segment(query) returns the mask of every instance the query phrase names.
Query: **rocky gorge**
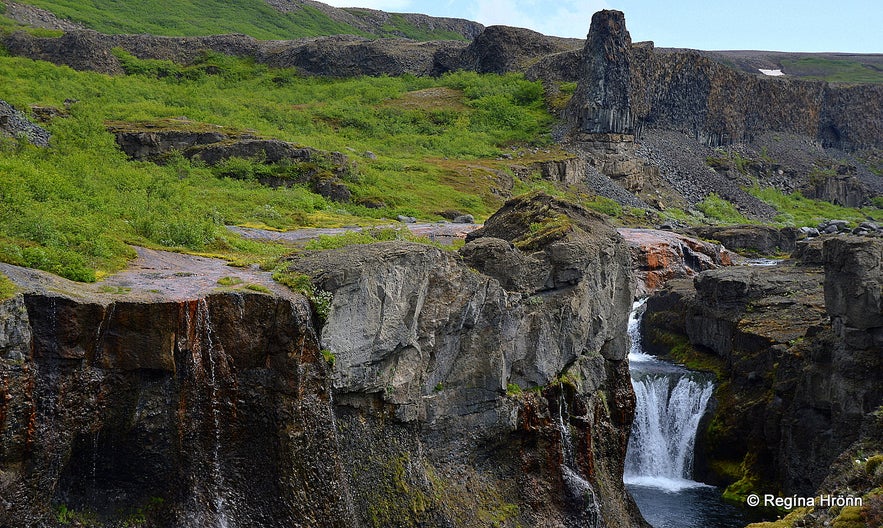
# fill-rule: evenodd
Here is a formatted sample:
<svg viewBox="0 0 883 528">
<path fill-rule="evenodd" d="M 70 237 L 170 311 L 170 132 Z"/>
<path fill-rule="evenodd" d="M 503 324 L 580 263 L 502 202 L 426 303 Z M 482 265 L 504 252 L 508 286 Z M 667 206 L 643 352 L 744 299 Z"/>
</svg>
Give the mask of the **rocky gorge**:
<svg viewBox="0 0 883 528">
<path fill-rule="evenodd" d="M 3 303 L 2 430 L 0 525 L 56 526 L 61 521 L 120 523 L 138 519 L 156 526 L 362 526 L 419 525 L 645 526 L 623 487 L 621 474 L 634 400 L 627 373 L 625 324 L 634 286 L 628 249 L 619 234 L 596 214 L 542 195 L 511 201 L 455 255 L 430 246 L 387 242 L 293 258 L 288 273 L 305 274 L 334 300 L 324 321 L 302 295 L 266 288 L 230 290 L 208 280 L 145 268 L 147 283 L 119 281 L 112 292 L 5 265 L 3 270 L 23 291 Z M 173 281 L 203 284 L 202 288 L 176 289 Z"/>
<path fill-rule="evenodd" d="M 716 389 L 698 429 L 693 478 L 725 488 L 724 497 L 741 504 L 750 492 L 779 495 L 848 494 L 864 499 L 862 507 L 799 509 L 771 526 L 876 526 L 882 517 L 881 352 L 883 348 L 883 241 L 878 224 L 829 220 L 814 230 L 765 226 L 617 227 L 601 214 L 537 191 L 510 199 L 478 229 L 474 217 L 450 210 L 469 227 L 446 227 L 466 242 L 456 250 L 402 240 L 296 252 L 278 261 L 275 273 L 224 266 L 220 261 L 143 249 L 128 269 L 94 284 L 74 283 L 43 272 L 0 263 L 15 289 L 0 305 L 0 526 L 451 526 L 648 527 L 622 478 L 636 402 L 629 371 L 627 323 L 634 297 L 647 297 L 642 339 L 646 350 L 714 376 Z M 714 193 L 754 221 L 771 220 L 778 210 L 745 189 L 760 184 L 857 208 L 880 196 L 883 185 L 867 153 L 881 148 L 880 85 L 840 85 L 796 79 L 768 79 L 731 67 L 706 54 L 631 42 L 622 12 L 597 13 L 586 41 L 548 37 L 517 28 L 461 26 L 474 40 L 421 42 L 341 36 L 270 42 L 239 35 L 188 38 L 106 35 L 74 28 L 52 39 L 18 32 L 2 38 L 8 53 L 121 75 L 120 49 L 139 57 L 188 63 L 208 51 L 245 57 L 275 67 L 297 67 L 300 75 L 440 75 L 450 71 L 523 72 L 552 92 L 573 81 L 575 93 L 559 110 L 555 137 L 565 154 L 523 165 L 506 153 L 494 161 L 495 198 L 511 198 L 518 179 L 537 174 L 557 189 L 589 189 L 626 207 L 646 209 L 641 221 L 649 224 L 669 207 L 691 208 Z M 342 154 L 175 117 L 147 123 L 101 122 L 131 162 L 155 169 L 175 157 L 218 170 L 231 158 L 252 158 L 289 168 L 288 179 L 263 176 L 247 183 L 272 187 L 304 186 L 336 206 L 351 203 L 359 163 L 370 163 L 373 152 Z M 0 127 L 10 135 L 45 147 L 49 134 L 0 101 Z M 244 237 L 292 241 L 303 234 L 226 225 Z M 790 257 L 772 265 L 754 266 L 733 250 L 754 256 Z"/>
</svg>

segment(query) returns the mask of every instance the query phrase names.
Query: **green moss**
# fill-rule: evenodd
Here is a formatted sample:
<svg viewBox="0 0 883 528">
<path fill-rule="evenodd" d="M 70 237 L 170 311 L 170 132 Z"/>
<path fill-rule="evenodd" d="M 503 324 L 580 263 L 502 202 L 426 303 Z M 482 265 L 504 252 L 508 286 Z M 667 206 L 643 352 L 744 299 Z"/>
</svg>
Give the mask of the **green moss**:
<svg viewBox="0 0 883 528">
<path fill-rule="evenodd" d="M 708 353 L 703 352 L 691 345 L 688 339 L 685 335 L 663 330 L 657 327 L 651 331 L 648 337 L 655 346 L 667 349 L 667 355 L 676 362 L 683 365 L 692 370 L 714 373 L 719 382 L 726 378 L 726 363 L 720 358 Z"/>
<path fill-rule="evenodd" d="M 235 286 L 240 284 L 244 281 L 238 277 L 226 276 L 218 279 L 217 283 L 222 286 Z"/>
<path fill-rule="evenodd" d="M 512 397 L 518 396 L 523 393 L 522 389 L 518 384 L 512 383 L 508 383 L 506 388 L 506 392 L 507 396 Z"/>
<path fill-rule="evenodd" d="M 529 225 L 529 232 L 514 241 L 514 245 L 521 250 L 535 250 L 552 242 L 561 238 L 574 229 L 574 227 L 569 217 L 563 214 L 556 214 L 549 216 L 541 216 L 534 222 Z"/>
<path fill-rule="evenodd" d="M 261 293 L 268 294 L 272 293 L 270 289 L 263 285 L 254 283 L 250 283 L 246 285 L 245 284 L 245 288 L 249 290 Z"/>
<path fill-rule="evenodd" d="M 15 284 L 4 274 L 0 272 L 0 301 L 10 298 L 17 292 L 17 288 Z"/>
<path fill-rule="evenodd" d="M 867 526 L 863 520 L 860 506 L 844 506 L 838 516 L 833 520 L 833 528 L 864 528 Z"/>
<path fill-rule="evenodd" d="M 409 453 L 405 453 L 388 461 L 379 471 L 368 507 L 368 513 L 372 526 L 376 527 L 397 526 L 418 526 L 426 522 L 426 514 L 433 502 L 432 496 L 427 495 L 426 491 L 411 482 L 409 476 L 411 469 L 412 461 Z"/>
</svg>

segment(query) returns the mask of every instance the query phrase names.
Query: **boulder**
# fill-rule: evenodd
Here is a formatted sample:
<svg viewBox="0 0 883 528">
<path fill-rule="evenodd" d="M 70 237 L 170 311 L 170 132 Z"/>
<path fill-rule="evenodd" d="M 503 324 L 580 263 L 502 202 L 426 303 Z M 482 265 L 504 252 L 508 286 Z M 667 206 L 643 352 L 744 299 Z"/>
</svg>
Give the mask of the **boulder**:
<svg viewBox="0 0 883 528">
<path fill-rule="evenodd" d="M 772 226 L 747 224 L 749 225 L 723 226 L 702 226 L 683 230 L 684 233 L 705 239 L 716 240 L 731 250 L 740 251 L 764 255 L 775 255 L 794 251 L 798 230 L 794 228 L 777 228 Z"/>
<path fill-rule="evenodd" d="M 719 245 L 703 241 L 666 230 L 662 226 L 661 230 L 626 228 L 619 228 L 619 233 L 624 237 L 632 252 L 634 265 L 639 279 L 636 296 L 643 296 L 657 290 L 670 279 L 693 277 L 701 271 L 732 265 L 738 256 Z"/>
</svg>

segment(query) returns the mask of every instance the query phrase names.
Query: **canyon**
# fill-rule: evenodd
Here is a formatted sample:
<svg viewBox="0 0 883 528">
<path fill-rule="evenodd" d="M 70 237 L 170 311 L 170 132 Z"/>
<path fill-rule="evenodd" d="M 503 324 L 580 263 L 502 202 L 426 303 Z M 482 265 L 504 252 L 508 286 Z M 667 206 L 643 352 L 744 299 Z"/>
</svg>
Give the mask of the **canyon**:
<svg viewBox="0 0 883 528">
<path fill-rule="evenodd" d="M 649 527 L 623 481 L 637 400 L 629 365 L 629 315 L 636 297 L 647 297 L 640 337 L 646 350 L 714 378 L 714 390 L 703 384 L 692 477 L 724 489 L 724 497 L 741 504 L 749 493 L 796 494 L 851 493 L 865 500 L 858 510 L 822 507 L 794 512 L 787 526 L 868 525 L 882 518 L 883 240 L 876 229 L 820 235 L 771 226 L 617 227 L 601 214 L 539 191 L 514 197 L 514 174 L 535 172 L 563 187 L 584 186 L 626 207 L 692 207 L 715 193 L 754 221 L 772 220 L 777 210 L 745 190 L 756 181 L 855 208 L 883 194 L 872 160 L 883 144 L 883 86 L 762 77 L 723 63 L 713 55 L 632 42 L 620 11 L 596 13 L 587 40 L 560 39 L 517 29 L 450 22 L 472 42 L 322 37 L 292 41 L 260 41 L 247 36 L 173 37 L 106 35 L 73 27 L 53 39 L 19 32 L 2 37 L 9 54 L 110 74 L 123 74 L 119 48 L 139 58 L 192 62 L 207 50 L 247 58 L 272 67 L 296 67 L 301 75 L 438 75 L 459 70 L 523 74 L 548 86 L 575 83 L 574 95 L 561 108 L 554 136 L 568 156 L 499 170 L 505 204 L 481 225 L 447 226 L 446 238 L 464 237 L 462 248 L 393 240 L 320 251 L 296 251 L 280 260 L 274 274 L 254 268 L 233 268 L 213 259 L 140 248 L 128 269 L 94 284 L 72 282 L 46 272 L 0 263 L 16 290 L 0 303 L 0 526 L 436 526 Z M 356 157 L 180 120 L 171 124 L 103 123 L 132 162 L 162 164 L 172 152 L 210 167 L 234 156 L 308 166 L 296 181 L 258 181 L 270 187 L 304 185 L 336 204 L 349 203 Z M 36 145 L 49 143 L 48 132 L 0 101 L 0 125 Z M 757 267 L 733 249 L 788 258 Z M 230 226 L 246 238 L 307 236 Z"/>
</svg>

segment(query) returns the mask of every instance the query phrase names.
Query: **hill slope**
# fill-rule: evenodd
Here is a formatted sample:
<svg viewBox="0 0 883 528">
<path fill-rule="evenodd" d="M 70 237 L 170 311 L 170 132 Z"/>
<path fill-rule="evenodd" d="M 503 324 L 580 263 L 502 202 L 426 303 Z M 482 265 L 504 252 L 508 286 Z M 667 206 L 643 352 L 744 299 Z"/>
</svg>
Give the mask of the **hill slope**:
<svg viewBox="0 0 883 528">
<path fill-rule="evenodd" d="M 29 25 L 67 29 L 72 24 L 110 34 L 150 34 L 168 36 L 192 36 L 235 33 L 246 34 L 263 40 L 288 39 L 325 35 L 348 34 L 370 37 L 400 37 L 418 40 L 469 40 L 480 32 L 484 26 L 468 20 L 430 17 L 425 15 L 389 13 L 362 9 L 338 9 L 321 3 L 308 0 L 183 0 L 171 3 L 156 0 L 132 1 L 94 0 L 88 3 L 71 0 L 33 0 L 25 3 L 5 2 L 7 16 Z"/>
</svg>

